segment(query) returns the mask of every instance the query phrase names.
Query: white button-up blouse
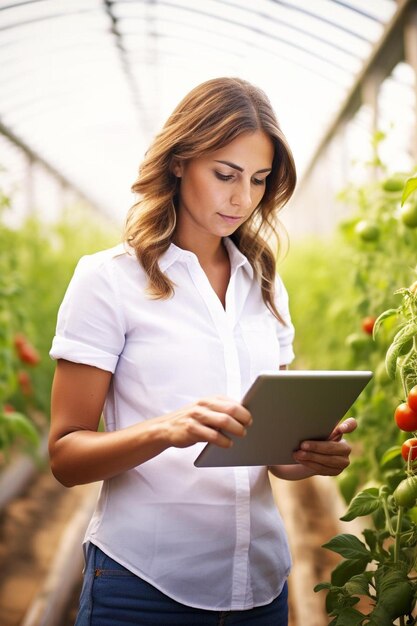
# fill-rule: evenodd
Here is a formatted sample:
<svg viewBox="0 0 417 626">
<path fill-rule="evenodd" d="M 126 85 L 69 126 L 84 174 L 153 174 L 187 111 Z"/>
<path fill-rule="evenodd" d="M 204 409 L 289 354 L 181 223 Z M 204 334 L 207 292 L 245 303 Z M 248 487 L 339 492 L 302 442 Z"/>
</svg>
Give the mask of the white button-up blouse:
<svg viewBox="0 0 417 626">
<path fill-rule="evenodd" d="M 168 413 L 201 397 L 221 394 L 240 400 L 259 372 L 274 369 L 293 360 L 293 327 L 289 318 L 287 294 L 280 278 L 276 282 L 276 302 L 286 325 L 280 324 L 264 305 L 251 265 L 230 239 L 224 241 L 232 264 L 224 309 L 195 255 L 172 244 L 160 260 L 160 267 L 175 284 L 175 295 L 167 300 L 150 299 L 146 294 L 147 277 L 132 251 L 122 246 L 81 258 L 59 310 L 56 334 L 50 354 L 52 358 L 88 364 L 114 373 L 104 408 L 105 427 L 110 431 L 127 427 L 140 421 Z M 290 569 L 290 557 L 285 530 L 273 500 L 266 467 L 196 468 L 193 463 L 205 444 L 200 443 L 184 449 L 170 448 L 143 464 L 103 482 L 98 503 L 85 538 L 94 543 L 110 556 L 169 596 L 186 605 L 213 610 L 242 610 L 269 603 L 280 593 Z"/>
</svg>

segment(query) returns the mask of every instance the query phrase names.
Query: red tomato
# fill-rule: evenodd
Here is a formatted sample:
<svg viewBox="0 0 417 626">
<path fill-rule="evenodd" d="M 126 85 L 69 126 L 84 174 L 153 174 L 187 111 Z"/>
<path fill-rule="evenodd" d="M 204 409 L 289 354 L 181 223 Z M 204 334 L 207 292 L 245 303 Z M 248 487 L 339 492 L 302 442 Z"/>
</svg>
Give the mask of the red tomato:
<svg viewBox="0 0 417 626">
<path fill-rule="evenodd" d="M 36 349 L 32 345 L 28 343 L 23 343 L 25 344 L 19 346 L 17 350 L 18 350 L 18 354 L 21 361 L 30 365 L 35 365 L 39 363 L 40 357 Z"/>
<path fill-rule="evenodd" d="M 366 333 L 370 335 L 372 335 L 373 330 L 376 319 L 376 318 L 372 316 L 368 316 L 362 319 L 362 330 Z"/>
<path fill-rule="evenodd" d="M 411 438 L 407 440 L 402 444 L 402 446 L 401 453 L 404 460 L 408 462 L 409 451 L 411 448 L 411 459 L 414 460 L 417 458 L 417 438 Z"/>
<path fill-rule="evenodd" d="M 410 391 L 408 395 L 407 402 L 408 406 L 409 405 L 410 409 L 417 413 L 417 385 L 415 385 Z"/>
<path fill-rule="evenodd" d="M 404 402 L 399 405 L 396 409 L 394 415 L 395 420 L 398 427 L 402 430 L 408 432 L 413 432 L 417 430 L 417 413 L 412 410 L 408 404 Z"/>
<path fill-rule="evenodd" d="M 27 340 L 25 336 L 21 333 L 17 333 L 14 337 L 14 344 L 17 350 L 22 346 L 27 343 Z"/>
</svg>

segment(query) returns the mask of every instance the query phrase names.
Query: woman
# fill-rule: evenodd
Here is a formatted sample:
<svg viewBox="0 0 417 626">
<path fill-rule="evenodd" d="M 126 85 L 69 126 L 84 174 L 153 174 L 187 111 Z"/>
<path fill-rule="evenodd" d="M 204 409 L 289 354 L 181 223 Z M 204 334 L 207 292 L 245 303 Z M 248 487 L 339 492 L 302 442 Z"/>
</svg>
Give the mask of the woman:
<svg viewBox="0 0 417 626">
<path fill-rule="evenodd" d="M 50 442 L 51 469 L 64 486 L 104 480 L 99 502 L 86 534 L 86 566 L 77 626 L 241 624 L 257 626 L 287 625 L 287 578 L 291 563 L 285 531 L 271 494 L 267 469 L 280 478 L 298 479 L 317 474 L 338 474 L 349 462 L 350 449 L 340 434 L 355 429 L 355 420 L 348 420 L 333 433 L 333 442 L 306 442 L 295 455 L 296 466 L 197 469 L 192 463 L 207 441 L 226 448 L 231 445 L 230 435 L 245 436 L 252 417 L 239 400 L 261 370 L 288 366 L 293 357 L 292 344 L 293 333 L 285 288 L 275 272 L 275 258 L 265 239 L 273 231 L 276 212 L 290 197 L 297 181 L 292 155 L 265 94 L 247 82 L 233 78 L 215 78 L 195 88 L 180 103 L 150 147 L 133 188 L 140 198 L 128 215 L 124 245 L 81 259 L 60 309 L 51 355 L 58 361 L 53 385 Z M 103 406 L 106 431 L 97 432 Z"/>
</svg>

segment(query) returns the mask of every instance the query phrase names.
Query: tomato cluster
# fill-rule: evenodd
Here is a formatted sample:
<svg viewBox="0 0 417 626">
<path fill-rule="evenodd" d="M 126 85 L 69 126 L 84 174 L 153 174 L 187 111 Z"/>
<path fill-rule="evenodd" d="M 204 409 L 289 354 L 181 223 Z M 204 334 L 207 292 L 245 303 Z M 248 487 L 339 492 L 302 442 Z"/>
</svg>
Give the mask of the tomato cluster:
<svg viewBox="0 0 417 626">
<path fill-rule="evenodd" d="M 394 414 L 394 418 L 398 427 L 405 432 L 417 432 L 417 385 L 415 385 L 408 394 L 406 402 L 401 403 L 396 409 Z M 410 438 L 402 446 L 402 456 L 407 461 L 411 453 L 411 460 L 417 459 L 417 438 Z"/>
</svg>

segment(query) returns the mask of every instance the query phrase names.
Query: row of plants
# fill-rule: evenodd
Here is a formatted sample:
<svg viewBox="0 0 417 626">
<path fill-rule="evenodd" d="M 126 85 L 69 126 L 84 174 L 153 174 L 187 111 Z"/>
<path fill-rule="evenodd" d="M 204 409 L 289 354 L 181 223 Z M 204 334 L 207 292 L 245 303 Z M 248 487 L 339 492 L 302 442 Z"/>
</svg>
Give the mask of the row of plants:
<svg viewBox="0 0 417 626">
<path fill-rule="evenodd" d="M 372 369 L 374 378 L 349 413 L 358 419 L 358 429 L 349 437 L 353 447 L 351 466 L 338 478 L 338 484 L 348 507 L 343 520 L 348 521 L 365 515 L 366 525 L 362 540 L 352 534 L 342 534 L 329 540 L 324 546 L 344 558 L 332 572 L 331 579 L 317 586 L 316 591 L 327 590 L 326 607 L 333 626 L 384 626 L 417 624 L 417 616 L 413 616 L 417 595 L 417 575 L 415 570 L 417 554 L 417 419 L 417 178 L 412 171 L 389 176 L 377 161 L 381 176 L 379 180 L 360 186 L 352 185 L 338 197 L 350 208 L 349 218 L 342 223 L 332 241 L 304 242 L 293 248 L 282 270 L 292 301 L 292 312 L 298 335 L 296 346 L 299 355 L 298 366 L 316 369 Z"/>
<path fill-rule="evenodd" d="M 37 450 L 41 435 L 48 429 L 50 390 L 55 365 L 48 355 L 55 329 L 57 311 L 75 266 L 81 255 L 115 244 L 119 235 L 114 228 L 98 220 L 84 208 L 74 206 L 67 209 L 57 223 L 46 223 L 34 216 L 29 217 L 17 227 L 10 226 L 13 201 L 0 190 L 0 299 L 0 467 L 8 462 L 11 454 L 15 450 L 23 449 L 33 454 Z"/>
</svg>

